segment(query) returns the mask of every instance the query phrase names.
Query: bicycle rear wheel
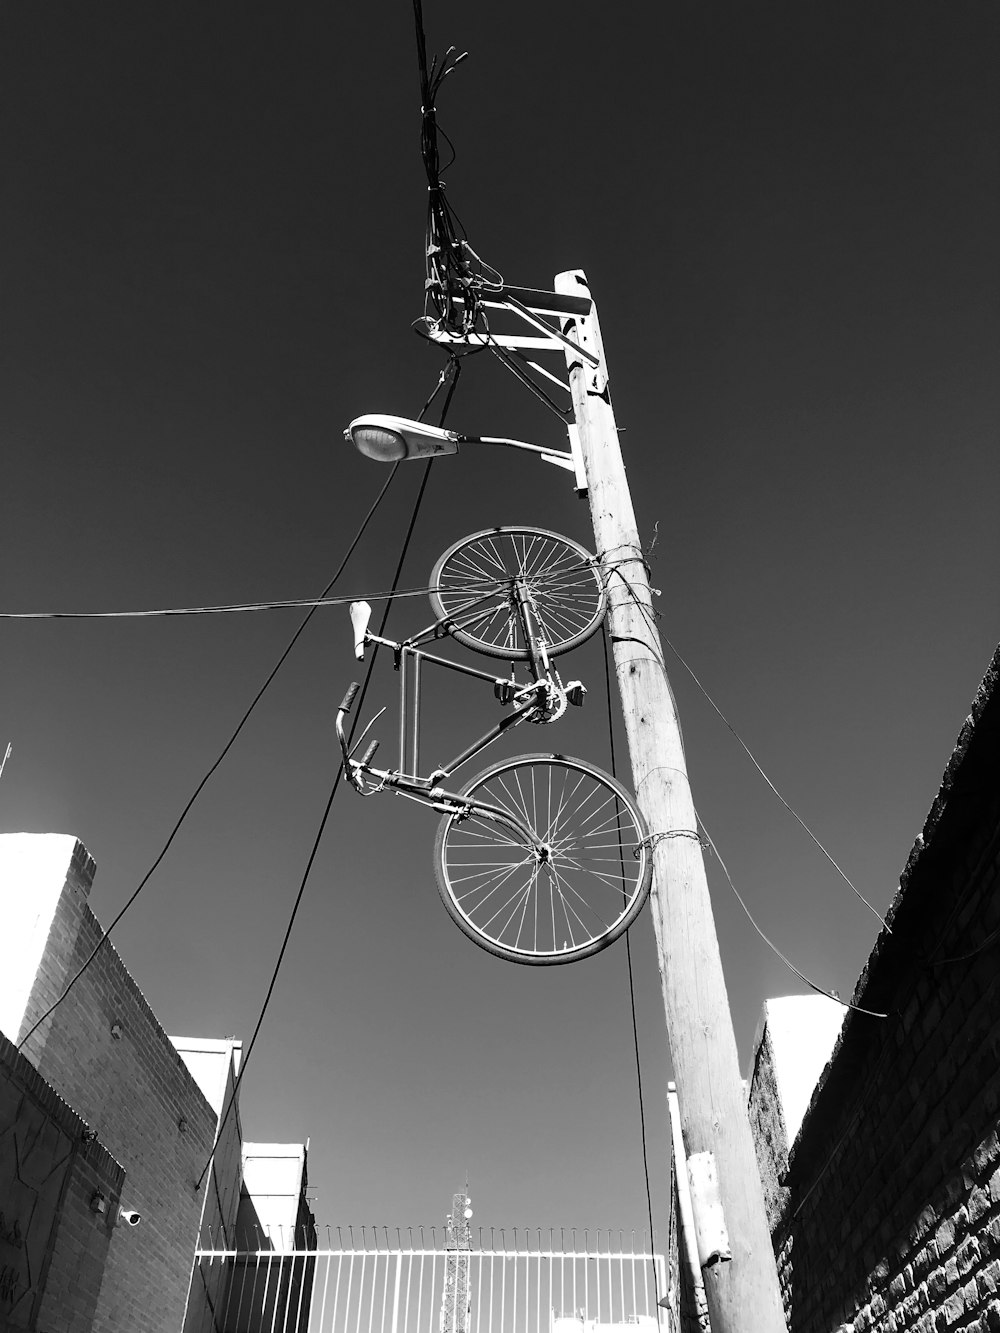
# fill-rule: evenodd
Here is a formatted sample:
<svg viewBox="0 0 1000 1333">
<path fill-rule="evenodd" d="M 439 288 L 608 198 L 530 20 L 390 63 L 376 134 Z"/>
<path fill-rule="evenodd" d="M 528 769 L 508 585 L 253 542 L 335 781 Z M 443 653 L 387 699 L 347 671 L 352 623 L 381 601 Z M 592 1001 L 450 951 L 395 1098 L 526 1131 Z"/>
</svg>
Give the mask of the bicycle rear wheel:
<svg viewBox="0 0 1000 1333">
<path fill-rule="evenodd" d="M 490 656 L 519 660 L 530 659 L 514 591 L 514 580 L 520 578 L 527 589 L 548 655 L 566 652 L 588 639 L 602 623 L 606 607 L 606 591 L 592 556 L 580 545 L 553 532 L 529 527 L 498 527 L 474 534 L 454 544 L 440 558 L 431 573 L 431 602 L 437 617 L 449 621 L 448 632 L 462 645 Z"/>
<path fill-rule="evenodd" d="M 445 815 L 438 829 L 435 850 L 435 868 L 440 896 L 451 918 L 476 944 L 500 958 L 531 965 L 563 964 L 587 957 L 608 946 L 632 925 L 650 892 L 652 864 L 644 820 L 632 797 L 615 779 L 584 761 L 558 755 L 536 754 L 498 762 L 466 784 L 460 793 L 473 807 L 466 815 Z M 537 835 L 541 850 L 521 832 L 492 813 L 476 808 L 476 801 L 503 809 Z"/>
</svg>

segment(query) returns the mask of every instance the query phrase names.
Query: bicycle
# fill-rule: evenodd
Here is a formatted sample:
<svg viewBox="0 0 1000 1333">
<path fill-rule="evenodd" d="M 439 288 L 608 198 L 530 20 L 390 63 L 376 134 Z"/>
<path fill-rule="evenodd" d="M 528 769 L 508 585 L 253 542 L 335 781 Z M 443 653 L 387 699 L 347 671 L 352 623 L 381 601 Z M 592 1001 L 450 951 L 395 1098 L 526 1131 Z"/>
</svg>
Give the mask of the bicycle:
<svg viewBox="0 0 1000 1333">
<path fill-rule="evenodd" d="M 391 649 L 400 679 L 398 768 L 374 768 L 375 739 L 360 759 L 353 757 L 384 708 L 367 724 L 352 749 L 343 728 L 360 686 L 354 681 L 338 711 L 336 726 L 347 778 L 365 797 L 389 788 L 442 814 L 435 845 L 434 867 L 441 900 L 455 924 L 480 947 L 501 958 L 530 965 L 562 964 L 588 957 L 610 944 L 632 925 L 650 892 L 651 856 L 645 822 L 632 797 L 616 779 L 587 762 L 564 755 L 537 753 L 498 761 L 453 792 L 441 783 L 511 728 L 526 722 L 549 724 L 583 702 L 586 690 L 580 681 L 564 683 L 552 660 L 587 640 L 600 627 L 606 610 L 606 592 L 596 560 L 579 544 L 543 529 L 499 527 L 465 537 L 443 553 L 432 570 L 430 598 L 436 620 L 401 643 L 369 632 L 370 605 L 352 603 L 356 657 L 362 661 L 367 643 Z M 424 776 L 419 775 L 421 674 L 425 662 L 491 683 L 498 703 L 511 711 L 465 750 Z M 421 645 L 446 636 L 475 651 L 511 661 L 509 679 L 425 651 Z M 516 663 L 525 663 L 531 680 L 521 685 L 514 676 Z"/>
</svg>

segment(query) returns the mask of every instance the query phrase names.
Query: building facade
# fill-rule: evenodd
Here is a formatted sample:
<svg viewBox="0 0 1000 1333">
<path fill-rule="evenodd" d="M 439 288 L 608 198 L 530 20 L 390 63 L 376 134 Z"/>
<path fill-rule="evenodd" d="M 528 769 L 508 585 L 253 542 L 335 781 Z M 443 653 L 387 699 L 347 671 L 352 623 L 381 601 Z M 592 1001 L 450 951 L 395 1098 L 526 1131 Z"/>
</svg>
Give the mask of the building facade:
<svg viewBox="0 0 1000 1333">
<path fill-rule="evenodd" d="M 169 1038 L 87 904 L 96 866 L 79 841 L 62 835 L 16 834 L 0 838 L 0 918 L 7 924 L 0 943 L 0 1028 L 6 1039 L 0 1052 L 0 1171 L 0 1270 L 0 1327 L 64 1330 L 182 1330 L 189 1304 L 212 1299 L 192 1283 L 195 1250 L 206 1226 L 223 1236 L 234 1235 L 243 1191 L 243 1144 L 238 1102 L 219 1128 L 233 1095 L 241 1054 L 239 1041 Z M 35 1203 L 19 1166 L 26 1141 L 32 1143 L 35 1163 L 47 1160 L 53 1170 L 44 1206 Z M 51 1015 L 42 1019 L 89 958 L 87 966 Z M 304 1149 L 294 1146 L 305 1178 Z"/>
<path fill-rule="evenodd" d="M 870 1333 L 979 1333 L 1000 1328 L 1000 719 L 1000 649 L 977 694 L 930 813 L 904 868 L 898 892 L 841 1025 L 826 1001 L 769 1002 L 754 1051 L 749 1106 L 791 1333 Z"/>
</svg>

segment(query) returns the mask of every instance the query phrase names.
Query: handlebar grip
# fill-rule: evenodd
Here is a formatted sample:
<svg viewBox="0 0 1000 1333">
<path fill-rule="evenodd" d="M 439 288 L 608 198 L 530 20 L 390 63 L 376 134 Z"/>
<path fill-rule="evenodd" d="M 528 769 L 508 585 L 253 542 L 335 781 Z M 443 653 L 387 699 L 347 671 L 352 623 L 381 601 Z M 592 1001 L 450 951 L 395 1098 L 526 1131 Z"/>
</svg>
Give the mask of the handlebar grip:
<svg viewBox="0 0 1000 1333">
<path fill-rule="evenodd" d="M 339 711 L 345 713 L 349 712 L 358 693 L 361 687 L 359 681 L 352 682 L 340 706 Z"/>
<path fill-rule="evenodd" d="M 367 767 L 370 763 L 376 752 L 379 746 L 380 742 L 375 739 L 370 745 L 363 756 L 360 762 L 361 767 Z"/>
</svg>

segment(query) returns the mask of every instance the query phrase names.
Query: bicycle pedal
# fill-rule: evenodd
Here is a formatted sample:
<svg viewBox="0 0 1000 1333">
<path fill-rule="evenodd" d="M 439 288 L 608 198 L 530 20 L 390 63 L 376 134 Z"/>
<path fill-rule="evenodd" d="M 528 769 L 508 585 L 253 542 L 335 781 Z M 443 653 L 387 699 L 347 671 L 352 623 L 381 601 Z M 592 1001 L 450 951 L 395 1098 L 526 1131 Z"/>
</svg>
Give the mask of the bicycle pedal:
<svg viewBox="0 0 1000 1333">
<path fill-rule="evenodd" d="M 567 700 L 569 704 L 575 707 L 579 707 L 583 705 L 587 690 L 585 686 L 579 681 L 573 681 L 567 686 L 565 691 Z"/>
</svg>

